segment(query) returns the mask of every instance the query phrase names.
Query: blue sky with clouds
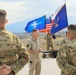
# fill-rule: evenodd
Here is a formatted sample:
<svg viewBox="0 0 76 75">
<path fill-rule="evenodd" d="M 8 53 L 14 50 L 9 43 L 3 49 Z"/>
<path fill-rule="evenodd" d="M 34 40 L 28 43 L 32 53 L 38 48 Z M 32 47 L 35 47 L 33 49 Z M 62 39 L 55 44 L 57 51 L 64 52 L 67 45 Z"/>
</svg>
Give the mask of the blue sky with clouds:
<svg viewBox="0 0 76 75">
<path fill-rule="evenodd" d="M 0 7 L 1 9 L 5 9 L 6 10 L 8 14 L 7 17 L 9 21 L 8 23 L 12 23 L 17 22 L 23 20 L 25 20 L 29 18 L 33 18 L 41 16 L 46 15 L 47 17 L 52 15 L 57 9 L 57 8 L 63 4 L 65 0 L 0 0 Z M 75 20 L 76 16 L 76 9 L 75 11 L 76 7 L 76 0 L 66 0 L 67 10 L 68 17 L 69 21 L 69 23 L 75 23 L 76 22 L 76 18 Z"/>
<path fill-rule="evenodd" d="M 53 13 L 56 13 L 54 12 L 58 9 L 57 8 L 63 5 L 64 1 L 66 1 L 67 12 L 68 20 L 69 24 L 74 23 L 76 24 L 76 0 L 0 0 L 0 9 L 3 9 L 7 11 L 7 14 L 8 24 L 11 24 L 17 22 L 23 21 L 25 23 L 26 21 L 26 25 L 30 20 L 43 16 L 44 15 L 46 15 L 46 17 L 50 17 Z M 25 24 L 23 27 L 21 27 L 21 24 L 19 29 L 18 31 L 22 32 L 20 31 L 24 30 L 22 31 L 24 31 Z M 14 27 L 13 26 L 12 31 L 13 31 Z M 11 32 L 11 30 L 10 28 L 12 27 L 7 28 L 10 29 Z M 20 28 L 21 28 L 23 29 L 21 30 Z M 18 29 L 17 27 L 16 31 L 17 29 Z"/>
</svg>

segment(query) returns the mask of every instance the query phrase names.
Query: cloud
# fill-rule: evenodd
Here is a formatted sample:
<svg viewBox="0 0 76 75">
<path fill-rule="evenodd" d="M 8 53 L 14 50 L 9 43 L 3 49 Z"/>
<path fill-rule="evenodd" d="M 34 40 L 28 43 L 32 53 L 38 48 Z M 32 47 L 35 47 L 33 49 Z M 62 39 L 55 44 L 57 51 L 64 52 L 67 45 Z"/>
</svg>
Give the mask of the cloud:
<svg viewBox="0 0 76 75">
<path fill-rule="evenodd" d="M 64 2 L 64 0 L 31 0 L 33 1 L 27 0 L 13 0 L 9 1 L 5 0 L 7 1 L 3 0 L 1 1 L 0 2 L 0 7 L 1 9 L 5 9 L 6 10 L 8 14 L 7 17 L 9 21 L 9 23 L 11 23 L 23 20 L 25 19 L 34 17 L 39 16 L 48 15 L 46 16 L 51 16 L 51 14 L 52 14 L 56 11 L 58 7 L 62 5 Z M 76 16 L 75 14 L 76 10 L 75 11 L 76 5 L 75 6 L 76 1 L 74 0 L 66 0 L 67 5 L 67 9 L 68 15 L 74 17 L 72 16 Z"/>
<path fill-rule="evenodd" d="M 76 13 L 72 12 L 71 14 L 70 12 L 68 16 L 76 17 Z"/>
<path fill-rule="evenodd" d="M 22 20 L 32 17 L 43 15 L 50 13 L 52 12 L 50 11 L 52 10 L 46 9 L 50 7 L 47 7 L 46 3 L 43 7 L 42 5 L 43 1 L 42 2 L 38 1 L 34 2 L 26 1 L 21 1 L 15 2 L 17 1 L 13 2 L 1 2 L 0 8 L 1 6 L 1 8 L 6 10 L 8 14 L 8 19 L 10 24 L 11 23 Z"/>
<path fill-rule="evenodd" d="M 27 11 L 28 10 L 32 9 L 29 7 L 27 7 L 27 3 L 25 2 L 20 2 L 22 1 L 18 2 L 0 2 L 1 4 L 0 3 L 0 8 L 6 10 L 8 15 L 7 15 L 10 22 L 18 21 L 24 19 L 24 16 L 25 15 L 29 15 L 28 14 Z M 27 14 L 23 14 L 25 13 L 23 12 L 27 13 Z M 28 16 L 25 16 L 26 17 Z"/>
<path fill-rule="evenodd" d="M 75 11 L 76 5 L 76 0 L 67 0 L 66 4 L 67 2 L 66 8 L 67 6 L 67 11 L 69 18 L 74 17 L 76 17 L 76 9 Z"/>
<path fill-rule="evenodd" d="M 35 7 L 32 6 L 35 6 L 35 3 L 26 1 L 27 2 L 21 1 L 17 1 L 19 2 L 16 1 L 14 2 L 0 2 L 1 4 L 0 3 L 0 8 L 6 10 L 8 15 L 7 16 L 7 17 L 9 21 L 9 23 L 13 23 L 14 22 L 23 20 L 28 18 L 33 17 L 34 13 L 34 11 Z M 33 11 L 32 12 L 32 10 L 33 10 Z"/>
<path fill-rule="evenodd" d="M 43 0 L 42 2 L 38 1 L 34 2 L 36 1 L 32 2 L 30 2 L 29 0 L 27 1 L 21 1 L 7 2 L 0 2 L 1 4 L 0 5 L 1 9 L 2 9 L 6 10 L 8 15 L 7 16 L 7 17 L 9 21 L 9 23 L 11 23 L 19 21 L 32 17 L 44 15 L 48 12 L 48 13 L 52 12 L 48 9 L 46 8 L 48 8 L 46 4 L 43 6 L 42 7 Z"/>
</svg>

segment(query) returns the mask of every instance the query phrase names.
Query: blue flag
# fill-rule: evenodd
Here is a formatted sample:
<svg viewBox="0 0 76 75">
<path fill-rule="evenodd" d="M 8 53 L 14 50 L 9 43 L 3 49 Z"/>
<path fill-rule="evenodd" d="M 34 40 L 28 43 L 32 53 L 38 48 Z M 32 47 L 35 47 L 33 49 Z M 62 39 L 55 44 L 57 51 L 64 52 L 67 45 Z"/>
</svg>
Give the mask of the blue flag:
<svg viewBox="0 0 76 75">
<path fill-rule="evenodd" d="M 66 4 L 64 4 L 61 9 L 60 9 L 56 15 L 53 23 L 51 24 L 53 24 L 52 28 L 50 32 L 52 33 L 50 34 L 53 34 L 68 26 L 67 14 L 66 9 Z"/>
<path fill-rule="evenodd" d="M 52 23 L 51 18 L 51 17 L 47 18 L 46 19 L 46 24 L 48 24 Z"/>
<path fill-rule="evenodd" d="M 46 24 L 45 21 L 46 17 L 44 16 L 41 17 L 36 19 L 29 22 L 28 23 L 25 29 L 26 32 L 32 32 L 33 29 L 36 29 L 41 30 L 46 28 Z"/>
</svg>

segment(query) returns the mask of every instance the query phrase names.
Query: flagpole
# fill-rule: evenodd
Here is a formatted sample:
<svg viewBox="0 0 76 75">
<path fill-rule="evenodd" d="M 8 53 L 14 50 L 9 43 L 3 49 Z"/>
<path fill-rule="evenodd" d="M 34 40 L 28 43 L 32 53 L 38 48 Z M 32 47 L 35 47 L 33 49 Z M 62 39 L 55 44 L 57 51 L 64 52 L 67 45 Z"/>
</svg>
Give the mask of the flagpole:
<svg viewBox="0 0 76 75">
<path fill-rule="evenodd" d="M 56 9 L 56 10 L 51 16 L 51 17 L 59 10 L 60 6 Z"/>
<path fill-rule="evenodd" d="M 55 12 L 55 13 L 52 14 L 51 17 L 56 13 L 61 6 L 59 6 Z M 66 0 L 63 0 L 65 5 L 66 1 Z"/>
</svg>

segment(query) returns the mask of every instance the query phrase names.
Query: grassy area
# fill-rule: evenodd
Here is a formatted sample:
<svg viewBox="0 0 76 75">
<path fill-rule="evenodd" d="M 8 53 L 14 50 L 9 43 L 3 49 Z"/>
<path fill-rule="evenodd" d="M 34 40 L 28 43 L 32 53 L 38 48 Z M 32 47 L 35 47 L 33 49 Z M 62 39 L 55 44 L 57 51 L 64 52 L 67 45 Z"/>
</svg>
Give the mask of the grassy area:
<svg viewBox="0 0 76 75">
<path fill-rule="evenodd" d="M 56 37 L 58 38 L 54 40 L 53 38 L 54 49 L 57 50 L 61 47 L 59 46 L 61 41 L 64 39 L 61 37 Z M 46 50 L 46 40 L 44 40 L 44 37 L 39 37 L 39 40 L 41 45 L 40 45 L 42 49 L 42 50 Z M 28 38 L 25 38 L 21 39 L 21 40 L 26 47 L 26 43 L 28 39 Z"/>
</svg>

